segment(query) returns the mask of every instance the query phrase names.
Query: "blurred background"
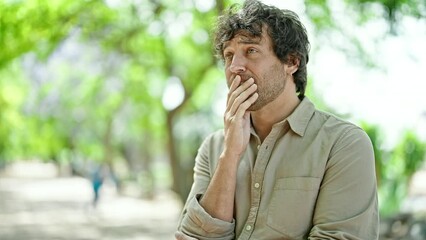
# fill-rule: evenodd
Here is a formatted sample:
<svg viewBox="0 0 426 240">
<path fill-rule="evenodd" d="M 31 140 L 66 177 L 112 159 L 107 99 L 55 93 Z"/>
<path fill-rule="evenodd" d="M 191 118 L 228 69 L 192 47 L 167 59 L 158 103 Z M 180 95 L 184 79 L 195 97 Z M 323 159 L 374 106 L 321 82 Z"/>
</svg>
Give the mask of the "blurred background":
<svg viewBox="0 0 426 240">
<path fill-rule="evenodd" d="M 0 0 L 0 240 L 39 239 L 172 239 L 183 203 L 191 186 L 194 160 L 199 144 L 208 133 L 221 128 L 227 90 L 221 63 L 215 59 L 211 44 L 211 31 L 217 16 L 229 5 L 243 1 L 221 0 Z M 422 0 L 307 0 L 278 1 L 263 2 L 296 11 L 306 25 L 312 46 L 308 71 L 309 79 L 307 96 L 320 108 L 362 126 L 370 136 L 375 150 L 381 214 L 381 239 L 426 239 L 426 81 L 424 72 L 426 67 L 426 2 Z"/>
</svg>

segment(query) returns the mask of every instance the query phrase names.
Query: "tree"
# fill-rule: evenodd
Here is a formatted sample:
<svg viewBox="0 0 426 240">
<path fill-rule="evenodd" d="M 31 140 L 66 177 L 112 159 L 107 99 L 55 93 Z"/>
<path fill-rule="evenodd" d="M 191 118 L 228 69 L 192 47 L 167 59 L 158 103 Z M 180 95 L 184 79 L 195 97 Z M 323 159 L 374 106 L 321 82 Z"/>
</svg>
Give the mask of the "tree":
<svg viewBox="0 0 426 240">
<path fill-rule="evenodd" d="M 8 148 L 8 158 L 18 158 L 18 155 L 35 156 L 48 160 L 64 158 L 64 152 L 73 153 L 95 161 L 103 161 L 112 164 L 116 161 L 125 161 L 131 171 L 138 173 L 144 169 L 147 181 L 155 187 L 155 161 L 169 160 L 172 189 L 184 200 L 190 188 L 194 156 L 201 141 L 207 132 L 221 126 L 221 121 L 211 120 L 216 92 L 226 92 L 222 70 L 213 55 L 210 33 L 216 17 L 225 7 L 237 1 L 216 0 L 212 1 L 145 0 L 139 1 L 42 1 L 10 1 L 0 0 L 0 46 L 2 50 L 0 57 L 0 71 L 5 77 L 0 78 L 0 154 L 4 154 Z M 327 41 L 332 33 L 341 35 L 344 40 L 335 47 L 349 54 L 357 56 L 358 62 L 369 69 L 376 65 L 356 36 L 341 23 L 335 20 L 337 13 L 328 1 L 305 0 L 307 17 L 312 21 L 320 41 Z M 403 15 L 424 18 L 425 3 L 421 1 L 352 0 L 341 3 L 350 18 L 362 25 L 375 18 L 385 16 L 389 23 L 389 33 L 398 34 L 398 18 Z M 382 152 L 378 136 L 380 131 L 374 127 L 367 130 L 373 141 L 377 159 L 387 159 L 388 154 Z M 376 164 L 381 187 L 388 173 L 386 160 L 378 160 Z M 15 136 L 10 129 L 21 129 Z M 319 96 L 310 88 L 311 95 Z M 409 172 L 418 166 L 414 163 Z M 323 103 L 323 109 L 330 109 Z M 377 13 L 371 9 L 380 9 Z"/>
<path fill-rule="evenodd" d="M 109 16 L 105 13 L 109 10 L 103 3 L 103 1 L 96 0 L 80 1 L 67 1 L 59 0 L 54 2 L 45 0 L 25 1 L 2 1 L 0 3 L 0 11 L 2 14 L 0 20 L 0 44 L 2 51 L 0 58 L 0 69 L 18 57 L 29 52 L 35 52 L 41 59 L 45 59 L 55 50 L 57 46 L 75 27 L 88 22 L 93 21 L 99 24 L 99 19 Z"/>
<path fill-rule="evenodd" d="M 28 146 L 32 143 L 46 142 L 38 130 L 45 129 L 50 133 L 64 134 L 47 137 L 54 143 L 62 142 L 59 148 L 47 144 L 41 147 L 28 148 L 27 152 L 35 154 L 42 158 L 51 159 L 61 154 L 61 148 L 82 153 L 90 158 L 111 163 L 119 153 L 119 135 L 116 131 L 117 121 L 136 129 L 140 134 L 152 136 L 154 140 L 144 141 L 145 156 L 154 156 L 149 152 L 162 147 L 152 145 L 156 143 L 168 146 L 167 151 L 172 167 L 175 191 L 185 198 L 188 191 L 188 182 L 180 183 L 182 172 L 190 170 L 182 168 L 174 127 L 175 122 L 184 106 L 201 104 L 196 100 L 190 101 L 196 93 L 198 88 L 204 84 L 215 86 L 215 81 L 205 80 L 217 77 L 216 63 L 211 52 L 208 34 L 211 26 L 211 21 L 224 4 L 219 1 L 216 9 L 210 7 L 201 11 L 192 5 L 182 6 L 177 0 L 166 4 L 153 1 L 145 1 L 142 5 L 134 3 L 117 3 L 109 6 L 97 1 L 90 1 L 80 5 L 63 2 L 50 3 L 44 0 L 36 3 L 22 3 L 14 5 L 2 5 L 11 14 L 4 18 L 3 25 L 17 27 L 4 29 L 4 43 L 10 38 L 19 36 L 14 47 L 9 46 L 2 62 L 4 65 L 28 52 L 36 52 L 47 65 L 63 61 L 67 66 L 62 65 L 60 73 L 52 67 L 43 67 L 43 63 L 35 59 L 30 60 L 32 66 L 26 68 L 30 76 L 31 94 L 28 102 L 27 123 L 33 117 L 35 126 L 44 125 L 41 129 L 33 128 L 34 131 L 26 131 L 28 143 L 21 142 L 21 146 Z M 82 46 L 87 45 L 99 50 L 98 54 L 102 59 L 91 58 L 91 61 L 98 61 L 101 67 L 100 71 L 87 70 L 77 63 L 83 60 L 79 57 L 66 60 L 67 56 L 58 57 L 54 49 L 63 49 L 67 42 L 75 40 L 75 36 L 83 38 L 83 42 L 77 49 L 82 50 L 87 54 L 92 51 Z M 172 108 L 163 105 L 163 91 L 168 85 L 171 79 L 177 79 L 183 88 L 184 94 L 182 101 Z M 174 17 L 186 22 L 187 32 L 176 33 L 175 29 L 168 26 L 174 22 Z M 132 108 L 136 113 L 140 109 L 143 114 L 134 114 L 123 118 L 122 108 Z M 14 12 L 25 12 L 24 18 L 35 20 L 22 22 L 14 17 Z M 40 10 L 52 18 L 47 19 L 41 14 L 32 15 Z M 46 75 L 41 78 L 36 77 L 39 70 L 45 71 Z M 108 84 L 119 86 L 117 90 L 108 88 Z M 84 63 L 96 69 L 95 63 Z M 75 72 L 69 69 L 80 69 Z"/>
<path fill-rule="evenodd" d="M 5 75 L 0 80 L 0 85 L 4 85 L 4 91 L 0 91 L 0 99 L 4 100 L 0 109 L 0 116 L 15 116 L 4 121 L 1 127 L 2 136 L 1 145 L 7 145 L 8 152 L 1 151 L 9 158 L 18 158 L 30 155 L 39 155 L 43 157 L 52 157 L 63 147 L 62 142 L 57 140 L 64 138 L 63 131 L 58 130 L 55 119 L 49 116 L 39 117 L 41 116 L 27 117 L 23 97 L 29 94 L 29 88 L 32 84 L 25 81 L 25 76 L 22 72 L 21 57 L 28 53 L 35 53 L 39 60 L 46 60 L 61 42 L 65 38 L 77 27 L 89 19 L 98 21 L 108 9 L 101 1 L 50 1 L 38 0 L 36 1 L 0 1 L 0 10 L 1 14 L 0 21 L 0 71 Z M 13 134 L 8 129 L 14 129 Z"/>
</svg>

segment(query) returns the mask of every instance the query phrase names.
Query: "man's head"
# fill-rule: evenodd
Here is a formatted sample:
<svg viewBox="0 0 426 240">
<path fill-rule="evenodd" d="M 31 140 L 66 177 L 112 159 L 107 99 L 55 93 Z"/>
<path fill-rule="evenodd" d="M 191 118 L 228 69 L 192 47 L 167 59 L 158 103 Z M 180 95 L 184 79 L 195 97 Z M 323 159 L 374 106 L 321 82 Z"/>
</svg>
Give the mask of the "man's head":
<svg viewBox="0 0 426 240">
<path fill-rule="evenodd" d="M 244 4 L 241 10 L 237 10 L 235 5 L 227 12 L 219 18 L 214 41 L 216 53 L 222 59 L 224 59 L 223 51 L 224 49 L 224 43 L 234 38 L 237 34 L 242 33 L 247 34 L 253 37 L 262 37 L 262 30 L 266 29 L 267 33 L 271 39 L 274 53 L 281 62 L 290 65 L 298 65 L 298 69 L 293 75 L 296 87 L 296 90 L 299 94 L 299 98 L 303 98 L 307 82 L 307 71 L 306 67 L 309 57 L 309 51 L 310 47 L 306 30 L 295 13 L 288 10 L 281 10 L 275 7 L 265 5 L 256 0 L 247 0 Z"/>
</svg>

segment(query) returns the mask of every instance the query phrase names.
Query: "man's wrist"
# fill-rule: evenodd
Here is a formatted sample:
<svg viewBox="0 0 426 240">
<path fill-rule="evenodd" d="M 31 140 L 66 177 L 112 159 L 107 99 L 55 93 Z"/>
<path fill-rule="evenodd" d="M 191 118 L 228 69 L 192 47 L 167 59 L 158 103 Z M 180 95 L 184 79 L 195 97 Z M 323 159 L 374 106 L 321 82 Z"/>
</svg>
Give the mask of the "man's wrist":
<svg viewBox="0 0 426 240">
<path fill-rule="evenodd" d="M 226 163 L 226 165 L 234 163 L 235 165 L 233 166 L 237 166 L 241 157 L 242 154 L 239 154 L 232 151 L 226 151 L 226 148 L 221 154 L 219 157 L 219 163 Z"/>
</svg>

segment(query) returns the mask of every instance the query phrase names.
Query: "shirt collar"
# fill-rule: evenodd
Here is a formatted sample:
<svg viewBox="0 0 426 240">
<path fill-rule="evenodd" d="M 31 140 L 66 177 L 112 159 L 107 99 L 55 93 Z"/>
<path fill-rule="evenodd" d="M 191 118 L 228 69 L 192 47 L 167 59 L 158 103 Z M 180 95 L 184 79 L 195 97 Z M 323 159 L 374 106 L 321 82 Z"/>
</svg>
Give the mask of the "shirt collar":
<svg viewBox="0 0 426 240">
<path fill-rule="evenodd" d="M 311 101 L 306 97 L 304 97 L 304 98 L 289 117 L 288 116 L 287 120 L 292 130 L 293 131 L 300 136 L 303 136 L 310 120 L 315 111 L 315 107 Z"/>
<path fill-rule="evenodd" d="M 304 136 L 305 131 L 309 122 L 309 121 L 314 113 L 315 109 L 315 107 L 313 103 L 305 96 L 304 98 L 299 104 L 289 117 L 288 117 L 282 121 L 275 124 L 274 124 L 273 128 L 282 126 L 283 125 L 287 122 L 292 130 L 293 131 L 300 136 Z M 251 122 L 251 128 L 250 130 L 253 135 L 257 136 L 257 135 L 252 124 Z"/>
</svg>

